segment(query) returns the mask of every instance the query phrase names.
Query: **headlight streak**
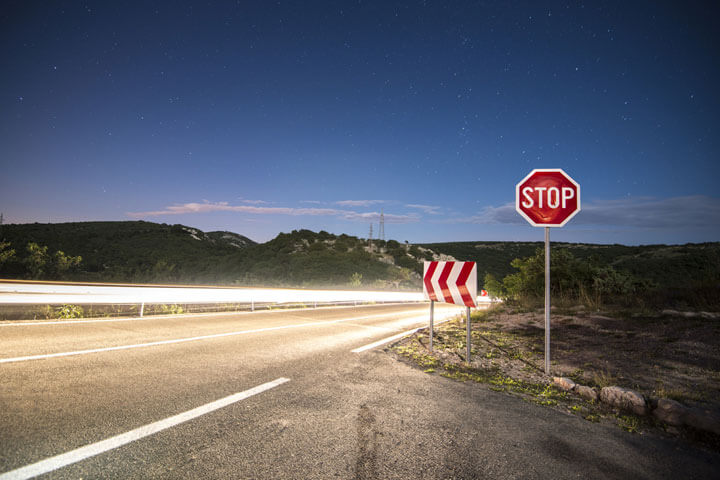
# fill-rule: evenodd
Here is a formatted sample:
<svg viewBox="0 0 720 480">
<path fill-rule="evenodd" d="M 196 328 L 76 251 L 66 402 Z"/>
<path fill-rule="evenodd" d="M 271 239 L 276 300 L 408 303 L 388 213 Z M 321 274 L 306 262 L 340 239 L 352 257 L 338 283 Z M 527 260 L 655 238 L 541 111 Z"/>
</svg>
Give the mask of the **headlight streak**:
<svg viewBox="0 0 720 480">
<path fill-rule="evenodd" d="M 376 291 L 284 289 L 260 288 L 146 286 L 142 285 L 131 286 L 53 284 L 49 283 L 19 283 L 5 282 L 0 284 L 0 304 L 189 304 L 236 303 L 267 303 L 290 304 L 299 303 L 310 304 L 315 303 L 388 302 L 425 302 L 422 292 L 398 292 Z M 479 297 L 478 302 L 487 302 L 486 297 Z"/>
</svg>

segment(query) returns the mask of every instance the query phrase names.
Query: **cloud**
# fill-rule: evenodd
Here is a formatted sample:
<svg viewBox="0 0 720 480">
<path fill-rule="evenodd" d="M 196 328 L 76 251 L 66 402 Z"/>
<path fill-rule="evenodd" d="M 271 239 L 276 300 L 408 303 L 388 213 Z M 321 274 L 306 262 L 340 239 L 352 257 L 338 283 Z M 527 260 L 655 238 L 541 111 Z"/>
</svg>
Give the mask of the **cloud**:
<svg viewBox="0 0 720 480">
<path fill-rule="evenodd" d="M 345 200 L 343 201 L 337 201 L 336 204 L 343 206 L 352 206 L 359 207 L 357 206 L 367 207 L 376 204 L 384 203 L 384 200 Z"/>
<path fill-rule="evenodd" d="M 418 209 L 422 211 L 427 214 L 434 215 L 441 215 L 441 207 L 437 206 L 433 206 L 418 204 L 406 204 L 405 207 L 409 208 Z"/>
<path fill-rule="evenodd" d="M 205 201 L 201 203 L 189 203 L 172 205 L 160 210 L 140 212 L 128 212 L 127 215 L 132 218 L 140 218 L 157 216 L 221 212 L 232 212 L 265 215 L 314 216 L 332 216 L 354 221 L 379 221 L 381 213 L 375 212 L 358 212 L 347 210 L 328 208 L 304 208 L 282 207 L 272 207 L 245 205 L 231 205 L 227 202 L 213 202 Z M 407 215 L 384 214 L 385 223 L 413 223 L 419 221 L 419 217 L 413 214 Z"/>
<path fill-rule="evenodd" d="M 570 221 L 574 225 L 599 225 L 657 229 L 708 228 L 720 229 L 720 199 L 701 195 L 659 199 L 654 197 L 628 197 L 610 200 L 601 200 L 583 204 L 580 213 Z M 516 212 L 514 202 L 495 207 L 485 207 L 479 214 L 468 217 L 449 219 L 448 223 L 505 224 L 526 224 L 525 220 Z"/>
<path fill-rule="evenodd" d="M 244 199 L 240 199 L 241 202 L 246 204 L 255 205 L 265 205 L 271 203 L 266 201 L 260 200 L 254 200 Z"/>
<path fill-rule="evenodd" d="M 598 225 L 610 225 L 633 226 L 644 228 L 684 228 L 709 227 L 719 228 L 720 222 L 720 199 L 701 195 L 660 199 L 649 197 L 630 197 L 614 200 L 599 201 L 582 207 L 581 211 L 575 219 L 579 224 Z"/>
<path fill-rule="evenodd" d="M 334 209 L 311 208 L 269 207 L 262 207 L 247 205 L 231 205 L 227 202 L 205 202 L 201 203 L 189 203 L 169 206 L 162 210 L 139 212 L 131 212 L 127 214 L 133 218 L 152 216 L 171 215 L 225 211 L 258 214 L 304 215 L 340 215 L 345 211 Z"/>
<path fill-rule="evenodd" d="M 394 224 L 398 224 L 415 223 L 420 221 L 420 217 L 416 214 L 400 215 L 383 213 L 383 218 L 385 223 Z M 348 212 L 342 217 L 348 220 L 374 222 L 380 222 L 381 212 L 368 212 L 364 213 L 352 212 Z"/>
</svg>

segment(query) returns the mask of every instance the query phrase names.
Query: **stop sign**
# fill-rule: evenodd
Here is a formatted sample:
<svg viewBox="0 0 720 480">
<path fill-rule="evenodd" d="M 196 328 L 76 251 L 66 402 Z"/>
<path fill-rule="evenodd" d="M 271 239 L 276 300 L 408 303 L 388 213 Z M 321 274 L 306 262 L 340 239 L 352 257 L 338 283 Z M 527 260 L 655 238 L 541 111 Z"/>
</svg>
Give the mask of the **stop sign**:
<svg viewBox="0 0 720 480">
<path fill-rule="evenodd" d="M 516 209 L 532 226 L 547 227 L 561 227 L 580 211 L 580 186 L 568 175 L 561 169 L 535 169 L 516 185 Z"/>
</svg>

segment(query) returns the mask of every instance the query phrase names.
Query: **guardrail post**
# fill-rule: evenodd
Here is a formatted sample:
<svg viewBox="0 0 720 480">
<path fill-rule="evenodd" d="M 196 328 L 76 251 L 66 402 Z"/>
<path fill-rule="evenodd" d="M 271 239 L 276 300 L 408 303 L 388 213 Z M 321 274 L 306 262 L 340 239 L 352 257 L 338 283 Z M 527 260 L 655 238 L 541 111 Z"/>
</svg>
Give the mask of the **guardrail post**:
<svg viewBox="0 0 720 480">
<path fill-rule="evenodd" d="M 430 302 L 430 314 L 429 335 L 429 348 L 432 353 L 433 350 L 433 346 L 434 314 L 434 303 L 435 303 L 432 299 Z"/>
<path fill-rule="evenodd" d="M 466 307 L 467 318 L 466 321 L 467 328 L 466 341 L 467 345 L 466 360 L 468 364 L 470 363 L 471 351 L 471 311 L 470 307 Z"/>
<path fill-rule="evenodd" d="M 142 317 L 143 317 L 144 313 L 144 302 L 142 302 L 140 308 L 139 316 Z"/>
<path fill-rule="evenodd" d="M 255 310 L 254 304 L 254 300 L 251 300 L 251 312 L 254 312 Z"/>
</svg>

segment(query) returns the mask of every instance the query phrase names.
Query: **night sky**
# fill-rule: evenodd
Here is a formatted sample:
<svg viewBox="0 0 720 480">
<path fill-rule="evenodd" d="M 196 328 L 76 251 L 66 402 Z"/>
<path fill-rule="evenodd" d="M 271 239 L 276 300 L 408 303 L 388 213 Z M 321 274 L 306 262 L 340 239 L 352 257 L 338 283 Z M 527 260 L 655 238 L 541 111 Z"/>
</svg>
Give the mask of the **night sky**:
<svg viewBox="0 0 720 480">
<path fill-rule="evenodd" d="M 514 211 L 515 185 L 534 168 L 562 168 L 582 186 L 582 210 L 566 227 L 553 230 L 551 240 L 633 244 L 720 241 L 720 9 L 718 2 L 512 2 L 504 1 L 350 2 L 288 1 L 6 2 L 0 17 L 0 207 L 6 223 L 139 219 L 241 233 L 257 241 L 266 241 L 283 231 L 305 228 L 367 237 L 371 221 L 377 235 L 379 213 L 384 212 L 386 237 L 411 242 L 478 240 L 543 240 L 542 229 L 532 227 Z"/>
</svg>

